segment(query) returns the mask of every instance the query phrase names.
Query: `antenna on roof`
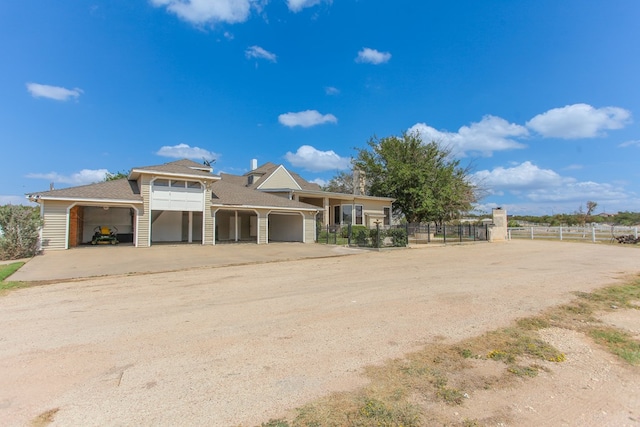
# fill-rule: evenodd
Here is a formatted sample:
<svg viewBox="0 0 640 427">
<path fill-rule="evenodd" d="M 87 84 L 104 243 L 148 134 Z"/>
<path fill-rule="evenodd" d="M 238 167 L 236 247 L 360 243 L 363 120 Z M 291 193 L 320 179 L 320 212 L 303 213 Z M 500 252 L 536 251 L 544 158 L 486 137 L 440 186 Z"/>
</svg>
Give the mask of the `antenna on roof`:
<svg viewBox="0 0 640 427">
<path fill-rule="evenodd" d="M 203 164 L 207 166 L 208 167 L 212 168 L 212 164 L 214 164 L 216 160 L 216 159 L 207 160 L 207 159 L 203 157 Z"/>
</svg>

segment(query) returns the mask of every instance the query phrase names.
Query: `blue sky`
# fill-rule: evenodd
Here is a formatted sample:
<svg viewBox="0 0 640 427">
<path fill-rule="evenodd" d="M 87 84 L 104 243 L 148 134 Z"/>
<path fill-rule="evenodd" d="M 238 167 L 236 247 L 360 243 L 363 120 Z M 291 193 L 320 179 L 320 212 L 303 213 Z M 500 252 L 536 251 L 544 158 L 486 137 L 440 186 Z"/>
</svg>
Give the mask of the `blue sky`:
<svg viewBox="0 0 640 427">
<path fill-rule="evenodd" d="M 282 164 L 311 181 L 326 182 L 339 170 L 349 167 L 349 158 L 373 136 L 384 137 L 412 130 L 452 148 L 463 165 L 472 164 L 473 178 L 490 191 L 477 208 L 484 211 L 499 205 L 516 214 L 547 214 L 576 211 L 589 200 L 598 202 L 598 212 L 640 211 L 640 2 L 574 0 L 504 1 L 260 0 L 68 0 L 56 3 L 37 0 L 4 0 L 0 5 L 0 133 L 2 165 L 0 169 L 0 203 L 24 203 L 24 193 L 47 189 L 51 181 L 58 188 L 100 181 L 107 172 L 127 171 L 132 167 L 159 164 L 186 157 L 197 161 L 215 159 L 215 172 L 245 173 L 252 158 Z"/>
</svg>

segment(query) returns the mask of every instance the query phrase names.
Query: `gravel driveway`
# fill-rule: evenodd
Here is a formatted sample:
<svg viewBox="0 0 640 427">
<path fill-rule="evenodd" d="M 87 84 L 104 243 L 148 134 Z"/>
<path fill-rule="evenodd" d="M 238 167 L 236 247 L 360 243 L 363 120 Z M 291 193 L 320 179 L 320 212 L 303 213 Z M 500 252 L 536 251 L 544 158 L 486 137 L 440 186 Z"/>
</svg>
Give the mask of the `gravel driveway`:
<svg viewBox="0 0 640 427">
<path fill-rule="evenodd" d="M 0 298 L 0 425 L 20 427 L 47 410 L 59 408 L 53 425 L 209 425 L 213 426 L 254 425 L 285 414 L 288 410 L 332 391 L 352 389 L 363 384 L 362 367 L 400 356 L 436 339 L 453 342 L 508 324 L 512 320 L 570 300 L 574 290 L 586 291 L 622 280 L 627 274 L 640 272 L 640 250 L 606 245 L 531 241 L 514 241 L 507 243 L 423 248 L 233 266 L 205 267 L 162 273 L 108 276 L 76 281 L 67 281 L 13 291 Z"/>
</svg>

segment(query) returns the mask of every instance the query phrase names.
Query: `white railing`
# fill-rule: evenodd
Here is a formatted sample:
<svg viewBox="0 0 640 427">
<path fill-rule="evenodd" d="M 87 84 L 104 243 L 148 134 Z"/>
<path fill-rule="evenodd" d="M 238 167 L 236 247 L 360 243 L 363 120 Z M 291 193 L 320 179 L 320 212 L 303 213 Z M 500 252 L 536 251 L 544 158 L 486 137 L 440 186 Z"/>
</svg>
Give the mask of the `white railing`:
<svg viewBox="0 0 640 427">
<path fill-rule="evenodd" d="M 568 240 L 598 242 L 616 242 L 616 237 L 630 235 L 638 240 L 638 227 L 610 226 L 575 226 L 571 227 L 565 226 L 556 227 L 536 226 L 531 227 L 511 227 L 507 230 L 509 239 L 543 239 Z"/>
</svg>

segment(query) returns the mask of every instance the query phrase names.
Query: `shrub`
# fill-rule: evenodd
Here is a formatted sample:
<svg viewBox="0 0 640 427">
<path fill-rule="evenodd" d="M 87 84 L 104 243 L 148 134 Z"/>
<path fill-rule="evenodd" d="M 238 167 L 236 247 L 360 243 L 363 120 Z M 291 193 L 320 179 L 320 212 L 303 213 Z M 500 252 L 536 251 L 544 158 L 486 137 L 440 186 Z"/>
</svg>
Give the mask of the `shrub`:
<svg viewBox="0 0 640 427">
<path fill-rule="evenodd" d="M 32 207 L 19 205 L 6 205 L 0 207 L 0 229 L 2 232 L 0 236 L 0 258 L 5 260 L 32 257 L 37 253 L 39 240 L 39 228 L 41 224 L 38 210 Z"/>
<path fill-rule="evenodd" d="M 403 247 L 407 246 L 407 234 L 405 229 L 401 228 L 394 228 L 388 230 L 386 235 L 392 238 L 392 243 L 394 247 Z"/>
</svg>

